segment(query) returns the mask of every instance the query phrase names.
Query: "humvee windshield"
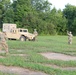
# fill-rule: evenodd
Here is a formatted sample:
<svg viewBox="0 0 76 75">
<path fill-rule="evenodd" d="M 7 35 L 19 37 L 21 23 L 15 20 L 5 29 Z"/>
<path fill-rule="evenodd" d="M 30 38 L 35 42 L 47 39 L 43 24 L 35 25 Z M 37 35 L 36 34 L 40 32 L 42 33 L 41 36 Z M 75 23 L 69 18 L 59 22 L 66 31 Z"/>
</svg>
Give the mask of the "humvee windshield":
<svg viewBox="0 0 76 75">
<path fill-rule="evenodd" d="M 20 32 L 29 32 L 26 30 L 20 30 Z"/>
</svg>

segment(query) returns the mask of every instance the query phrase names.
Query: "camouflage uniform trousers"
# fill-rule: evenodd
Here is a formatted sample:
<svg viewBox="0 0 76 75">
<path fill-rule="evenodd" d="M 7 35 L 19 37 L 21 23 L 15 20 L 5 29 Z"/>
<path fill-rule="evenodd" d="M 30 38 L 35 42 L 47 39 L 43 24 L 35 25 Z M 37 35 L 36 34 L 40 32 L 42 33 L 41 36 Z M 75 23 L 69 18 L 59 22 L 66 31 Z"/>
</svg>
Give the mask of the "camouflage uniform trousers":
<svg viewBox="0 0 76 75">
<path fill-rule="evenodd" d="M 37 38 L 38 34 L 34 34 L 35 36 L 35 40 L 39 40 Z"/>
<path fill-rule="evenodd" d="M 68 38 L 68 44 L 72 44 L 72 38 Z"/>
<path fill-rule="evenodd" d="M 6 42 L 1 42 L 0 45 L 0 50 L 5 49 L 6 53 L 8 53 L 8 46 Z"/>
</svg>

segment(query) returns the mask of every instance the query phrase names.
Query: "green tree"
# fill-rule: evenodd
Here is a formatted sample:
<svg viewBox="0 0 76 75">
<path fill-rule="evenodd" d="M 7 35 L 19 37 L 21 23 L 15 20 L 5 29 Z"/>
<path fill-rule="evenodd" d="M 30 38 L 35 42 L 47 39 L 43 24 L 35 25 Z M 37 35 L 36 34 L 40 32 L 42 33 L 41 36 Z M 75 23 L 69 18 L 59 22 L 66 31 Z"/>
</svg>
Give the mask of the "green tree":
<svg viewBox="0 0 76 75">
<path fill-rule="evenodd" d="M 4 8 L 3 3 L 4 2 L 0 1 L 0 29 L 2 26 L 3 18 L 4 12 Z"/>
<path fill-rule="evenodd" d="M 31 5 L 32 3 L 33 9 L 34 7 L 36 11 L 38 11 L 45 12 L 50 10 L 50 5 L 53 5 L 46 0 L 31 0 Z"/>
<path fill-rule="evenodd" d="M 5 21 L 4 22 L 4 18 L 7 14 L 6 13 L 8 9 L 10 6 L 10 0 L 1 0 L 0 3 L 0 23 L 1 25 L 0 25 L 2 28 L 2 25 Z M 10 13 L 9 12 L 9 14 L 10 14 Z M 7 19 L 7 18 L 6 17 L 6 19 Z"/>
<path fill-rule="evenodd" d="M 67 28 L 67 30 L 72 31 L 76 36 L 76 31 L 75 33 L 76 29 L 74 27 L 76 26 L 75 22 L 76 18 L 76 6 L 74 6 L 69 4 L 68 3 L 63 11 L 64 16 L 65 16 L 68 21 Z M 73 24 L 73 22 L 74 22 L 74 23 Z"/>
<path fill-rule="evenodd" d="M 64 18 L 63 14 L 61 10 L 58 10 L 56 14 L 56 20 L 57 22 L 56 23 L 57 27 L 56 25 L 56 30 L 58 33 L 59 34 L 66 34 L 67 21 L 65 17 Z"/>
<path fill-rule="evenodd" d="M 30 15 L 32 11 L 30 0 L 16 0 L 18 1 L 14 1 L 12 5 L 14 10 L 15 17 L 14 18 L 14 22 L 17 23 L 18 27 L 22 27 L 29 26 L 30 22 L 29 21 Z M 30 13 L 30 14 L 29 15 L 29 13 Z"/>
<path fill-rule="evenodd" d="M 63 14 L 61 10 L 56 10 L 56 8 L 53 8 L 48 14 L 46 14 L 46 18 L 45 18 L 46 22 L 50 23 L 48 24 L 48 28 L 50 28 L 48 29 L 50 33 L 52 31 L 52 33 L 54 33 L 54 34 L 56 33 L 56 34 L 65 34 L 65 31 L 66 31 L 66 24 L 67 24 L 67 21 L 65 17 L 63 17 Z M 49 29 L 50 29 L 50 30 Z"/>
<path fill-rule="evenodd" d="M 5 14 L 3 18 L 3 22 L 6 23 L 14 23 L 14 13 L 12 8 L 10 7 L 9 7 L 4 14 Z"/>
</svg>

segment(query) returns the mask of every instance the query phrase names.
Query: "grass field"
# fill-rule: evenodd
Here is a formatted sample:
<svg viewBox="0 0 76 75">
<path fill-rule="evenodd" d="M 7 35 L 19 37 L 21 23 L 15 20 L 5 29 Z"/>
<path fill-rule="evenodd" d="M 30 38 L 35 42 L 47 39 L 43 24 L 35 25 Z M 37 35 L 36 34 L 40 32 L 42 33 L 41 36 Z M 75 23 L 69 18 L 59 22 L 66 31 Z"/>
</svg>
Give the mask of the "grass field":
<svg viewBox="0 0 76 75">
<path fill-rule="evenodd" d="M 49 66 L 45 66 L 48 64 L 49 65 L 56 65 L 60 67 L 76 67 L 76 61 L 70 61 L 54 60 L 50 60 L 46 58 L 39 54 L 39 53 L 46 52 L 52 52 L 61 53 L 73 56 L 76 56 L 76 37 L 73 37 L 73 43 L 72 45 L 68 45 L 67 41 L 68 42 L 67 36 L 38 36 L 37 40 L 35 41 L 28 41 L 24 42 L 18 41 L 10 40 L 7 42 L 9 46 L 9 52 L 10 54 L 6 56 L 5 54 L 1 53 L 0 52 L 0 56 L 4 56 L 6 58 L 0 58 L 0 64 L 8 66 L 19 66 L 25 68 L 34 70 L 39 71 L 45 72 L 46 73 L 50 75 L 76 75 L 76 71 L 72 71 L 64 70 L 53 68 Z M 0 75 L 13 75 L 11 74 L 4 74 L 1 72 L 0 71 Z M 16 56 L 19 54 L 25 54 L 25 56 Z"/>
</svg>

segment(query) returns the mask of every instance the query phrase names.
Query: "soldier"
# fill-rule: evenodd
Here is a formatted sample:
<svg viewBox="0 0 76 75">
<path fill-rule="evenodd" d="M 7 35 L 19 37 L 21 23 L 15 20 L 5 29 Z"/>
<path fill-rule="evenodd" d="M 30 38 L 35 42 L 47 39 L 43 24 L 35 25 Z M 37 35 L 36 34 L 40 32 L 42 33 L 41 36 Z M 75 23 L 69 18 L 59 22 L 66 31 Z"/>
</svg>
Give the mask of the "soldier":
<svg viewBox="0 0 76 75">
<path fill-rule="evenodd" d="M 35 36 L 35 41 L 37 39 L 38 33 L 36 29 L 35 28 L 33 33 Z"/>
<path fill-rule="evenodd" d="M 32 33 L 36 36 L 38 36 L 38 33 L 36 29 L 34 29 L 34 33 Z"/>
<path fill-rule="evenodd" d="M 68 38 L 68 44 L 72 44 L 72 39 L 73 37 L 72 32 L 68 32 L 67 30 Z"/>
<path fill-rule="evenodd" d="M 0 50 L 2 50 L 4 48 L 6 52 L 7 55 L 8 51 L 8 46 L 6 42 L 7 36 L 6 38 L 6 34 L 7 33 L 3 32 L 4 33 L 0 32 Z"/>
</svg>

